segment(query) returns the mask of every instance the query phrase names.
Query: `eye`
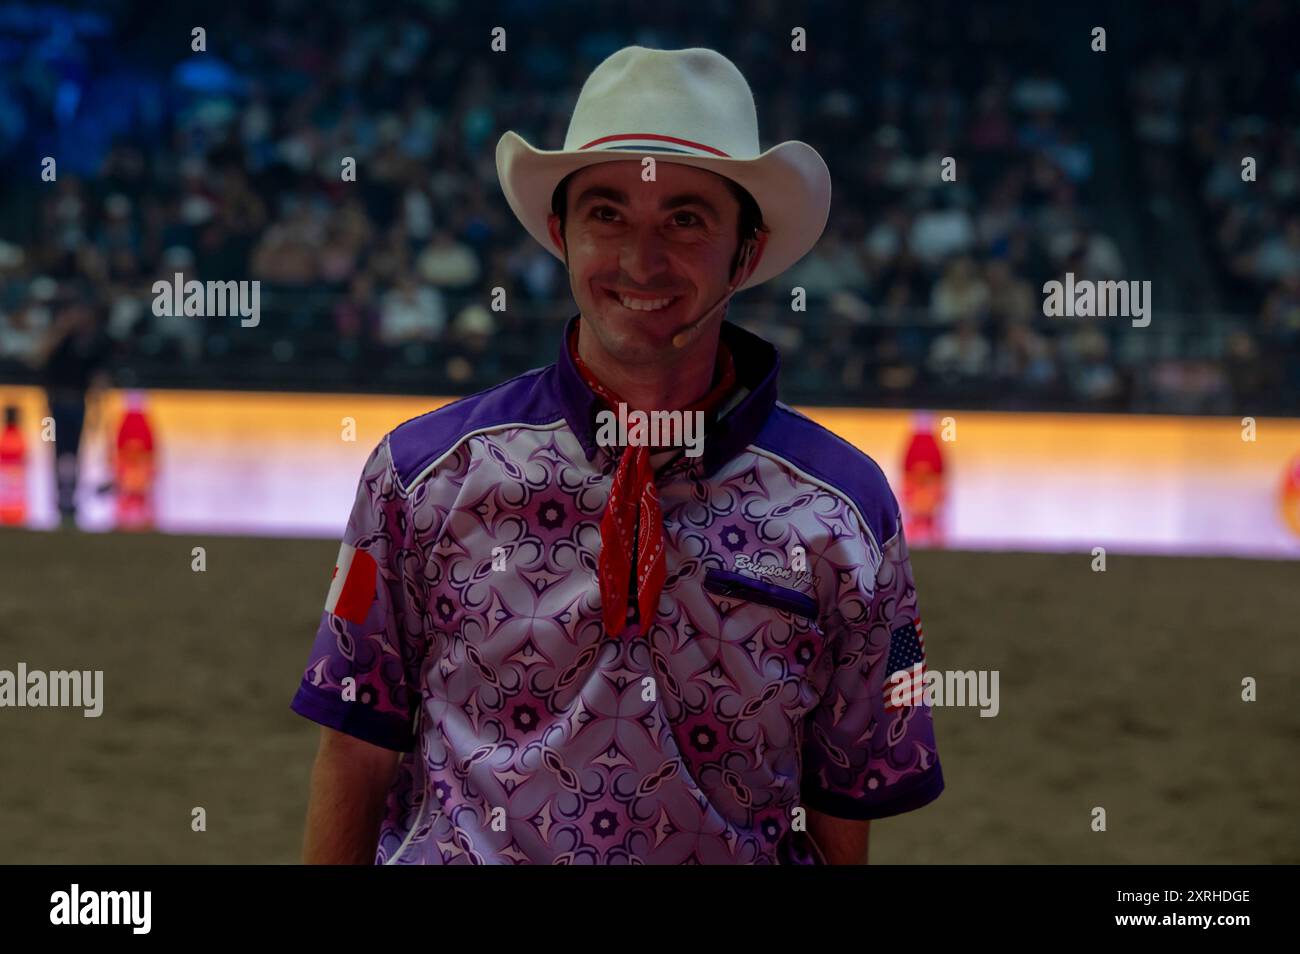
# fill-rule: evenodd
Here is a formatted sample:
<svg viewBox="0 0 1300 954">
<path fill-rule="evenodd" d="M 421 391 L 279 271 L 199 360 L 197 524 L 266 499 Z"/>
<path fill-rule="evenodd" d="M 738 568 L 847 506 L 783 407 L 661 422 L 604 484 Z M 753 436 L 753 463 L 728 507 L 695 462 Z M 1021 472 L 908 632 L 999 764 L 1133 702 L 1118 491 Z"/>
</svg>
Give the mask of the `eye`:
<svg viewBox="0 0 1300 954">
<path fill-rule="evenodd" d="M 692 212 L 680 211 L 674 214 L 673 218 L 674 224 L 688 227 L 693 224 L 703 223 L 699 216 Z M 686 217 L 687 221 L 680 221 L 681 217 Z"/>
<path fill-rule="evenodd" d="M 600 205 L 592 208 L 590 216 L 598 221 L 605 222 L 612 222 L 617 216 L 617 211 L 610 206 L 606 205 Z M 602 213 L 608 212 L 613 218 L 603 218 Z"/>
</svg>

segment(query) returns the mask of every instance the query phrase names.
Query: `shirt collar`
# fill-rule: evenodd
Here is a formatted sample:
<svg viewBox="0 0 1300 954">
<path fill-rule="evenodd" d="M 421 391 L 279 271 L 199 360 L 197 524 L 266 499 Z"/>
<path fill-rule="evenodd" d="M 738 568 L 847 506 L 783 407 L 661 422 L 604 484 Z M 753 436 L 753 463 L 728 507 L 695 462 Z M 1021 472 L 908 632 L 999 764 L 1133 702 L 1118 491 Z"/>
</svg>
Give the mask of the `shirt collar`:
<svg viewBox="0 0 1300 954">
<path fill-rule="evenodd" d="M 769 342 L 725 320 L 721 327 L 721 339 L 729 349 L 735 365 L 736 387 L 729 402 L 722 406 L 719 418 L 707 432 L 702 455 L 696 461 L 704 477 L 709 477 L 756 438 L 776 403 L 780 355 Z M 602 403 L 584 380 L 573 359 L 567 342 L 581 316 L 575 315 L 569 319 L 561 339 L 559 357 L 555 367 L 557 393 L 566 421 L 582 446 L 588 460 L 592 461 L 602 449 L 596 444 L 596 414 Z"/>
<path fill-rule="evenodd" d="M 736 388 L 737 383 L 734 362 L 726 342 L 719 340 L 711 388 L 703 397 L 681 410 L 686 411 L 699 411 L 704 413 L 710 428 Z M 584 381 L 607 406 L 622 399 L 607 386 L 603 385 L 581 358 L 577 348 L 577 326 L 575 322 L 566 335 L 570 355 Z"/>
</svg>

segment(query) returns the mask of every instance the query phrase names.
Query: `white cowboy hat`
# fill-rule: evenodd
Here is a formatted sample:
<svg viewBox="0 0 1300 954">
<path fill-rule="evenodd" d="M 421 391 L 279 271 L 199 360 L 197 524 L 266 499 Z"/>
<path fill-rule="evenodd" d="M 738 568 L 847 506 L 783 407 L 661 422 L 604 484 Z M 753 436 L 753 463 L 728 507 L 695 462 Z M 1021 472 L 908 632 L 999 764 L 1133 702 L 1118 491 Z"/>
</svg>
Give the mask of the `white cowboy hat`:
<svg viewBox="0 0 1300 954">
<path fill-rule="evenodd" d="M 613 53 L 590 74 L 578 96 L 562 150 L 538 150 L 510 130 L 497 142 L 496 161 L 499 180 L 510 207 L 528 232 L 558 259 L 563 257 L 546 230 L 553 192 L 565 175 L 591 164 L 654 155 L 656 159 L 706 169 L 733 180 L 754 196 L 770 233 L 763 256 L 754 271 L 736 290 L 752 287 L 783 272 L 809 252 L 824 231 L 832 193 L 828 167 L 814 148 L 800 141 L 787 141 L 760 153 L 756 108 L 747 80 L 730 60 L 711 49 L 657 50 L 633 45 Z"/>
</svg>

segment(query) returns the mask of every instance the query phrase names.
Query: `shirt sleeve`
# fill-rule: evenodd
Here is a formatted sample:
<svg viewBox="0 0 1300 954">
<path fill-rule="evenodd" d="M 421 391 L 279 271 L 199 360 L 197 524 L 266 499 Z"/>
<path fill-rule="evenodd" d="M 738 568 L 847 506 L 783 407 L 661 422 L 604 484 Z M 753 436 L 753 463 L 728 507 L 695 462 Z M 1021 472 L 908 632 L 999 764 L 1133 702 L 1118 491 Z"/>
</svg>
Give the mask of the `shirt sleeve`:
<svg viewBox="0 0 1300 954">
<path fill-rule="evenodd" d="M 806 806 L 835 817 L 862 820 L 886 817 L 917 809 L 936 799 L 945 787 L 938 758 L 930 706 L 924 692 L 925 656 L 923 636 L 909 556 L 900 518 L 895 534 L 883 547 L 876 561 L 865 548 L 857 568 L 841 565 L 836 575 L 842 580 L 828 632 L 834 667 L 829 685 L 817 706 L 806 716 L 800 801 Z"/>
<path fill-rule="evenodd" d="M 417 552 L 411 545 L 412 526 L 406 497 L 395 472 L 387 437 L 373 451 L 365 464 L 305 671 L 290 708 L 307 718 L 370 743 L 398 751 L 412 751 L 415 740 L 412 725 L 419 706 L 418 675 L 425 648 L 419 614 L 412 609 L 423 604 L 419 597 L 422 581 Z"/>
</svg>

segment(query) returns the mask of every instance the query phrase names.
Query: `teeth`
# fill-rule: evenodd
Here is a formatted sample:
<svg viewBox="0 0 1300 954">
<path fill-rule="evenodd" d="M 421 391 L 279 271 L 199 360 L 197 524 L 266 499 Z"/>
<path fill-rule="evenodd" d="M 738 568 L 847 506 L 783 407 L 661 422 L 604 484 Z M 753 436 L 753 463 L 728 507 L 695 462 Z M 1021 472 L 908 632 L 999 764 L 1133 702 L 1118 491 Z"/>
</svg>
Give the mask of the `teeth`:
<svg viewBox="0 0 1300 954">
<path fill-rule="evenodd" d="M 675 299 L 671 298 L 666 298 L 654 300 L 641 300 L 620 296 L 619 300 L 622 306 L 631 310 L 650 311 L 658 310 L 666 306 Z"/>
</svg>

